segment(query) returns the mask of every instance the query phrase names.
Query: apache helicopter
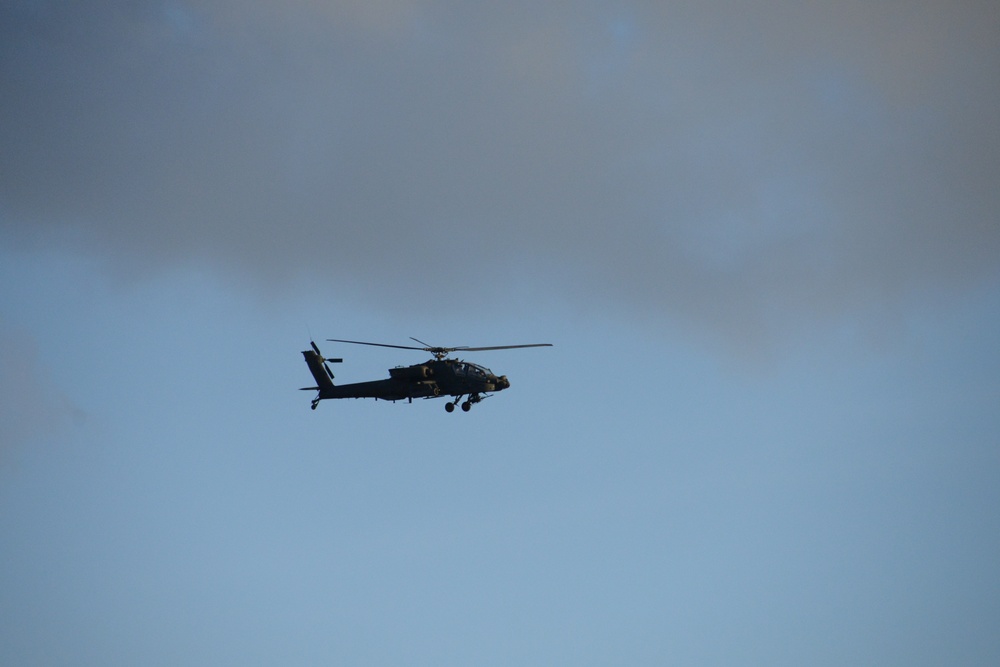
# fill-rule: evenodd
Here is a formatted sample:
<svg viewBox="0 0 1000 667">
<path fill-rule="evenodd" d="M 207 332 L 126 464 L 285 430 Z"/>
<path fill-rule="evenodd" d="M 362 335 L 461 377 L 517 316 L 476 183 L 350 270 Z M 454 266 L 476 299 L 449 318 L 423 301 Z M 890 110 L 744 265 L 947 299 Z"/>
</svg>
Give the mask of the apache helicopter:
<svg viewBox="0 0 1000 667">
<path fill-rule="evenodd" d="M 429 352 L 434 358 L 420 364 L 390 368 L 388 379 L 340 385 L 333 384 L 334 376 L 327 363 L 342 363 L 341 358 L 325 359 L 314 341 L 309 341 L 312 349 L 301 352 L 317 384 L 301 390 L 318 392 L 310 405 L 314 411 L 321 400 L 347 398 L 372 398 L 390 401 L 435 398 L 452 395 L 456 399 L 445 404 L 446 411 L 451 413 L 460 402 L 462 410 L 466 412 L 490 394 L 507 388 L 511 385 L 506 376 L 497 376 L 488 368 L 462 360 L 447 358 L 454 351 L 471 352 L 534 347 L 548 347 L 552 344 L 538 344 L 474 347 L 434 347 L 412 337 L 421 347 L 396 345 L 337 339 L 326 339 L 331 342 L 345 343 Z"/>
</svg>

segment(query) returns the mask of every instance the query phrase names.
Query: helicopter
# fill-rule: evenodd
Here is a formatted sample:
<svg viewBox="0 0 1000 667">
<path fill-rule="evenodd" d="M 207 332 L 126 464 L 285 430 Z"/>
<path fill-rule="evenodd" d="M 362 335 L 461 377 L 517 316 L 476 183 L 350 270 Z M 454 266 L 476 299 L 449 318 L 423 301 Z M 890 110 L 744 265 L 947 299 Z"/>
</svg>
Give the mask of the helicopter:
<svg viewBox="0 0 1000 667">
<path fill-rule="evenodd" d="M 326 339 L 333 342 L 429 352 L 434 358 L 419 364 L 389 368 L 390 377 L 386 379 L 340 385 L 335 385 L 329 363 L 342 363 L 342 358 L 325 358 L 314 341 L 310 341 L 311 349 L 301 352 L 317 386 L 304 387 L 300 390 L 317 392 L 310 409 L 314 410 L 323 399 L 358 398 L 372 398 L 395 402 L 404 399 L 411 403 L 416 398 L 456 397 L 445 404 L 445 411 L 452 413 L 458 404 L 465 413 L 492 393 L 509 388 L 510 383 L 505 375 L 498 376 L 485 366 L 447 357 L 453 352 L 470 352 L 552 346 L 550 343 L 477 347 L 436 347 L 410 337 L 422 347 L 337 339 Z"/>
</svg>

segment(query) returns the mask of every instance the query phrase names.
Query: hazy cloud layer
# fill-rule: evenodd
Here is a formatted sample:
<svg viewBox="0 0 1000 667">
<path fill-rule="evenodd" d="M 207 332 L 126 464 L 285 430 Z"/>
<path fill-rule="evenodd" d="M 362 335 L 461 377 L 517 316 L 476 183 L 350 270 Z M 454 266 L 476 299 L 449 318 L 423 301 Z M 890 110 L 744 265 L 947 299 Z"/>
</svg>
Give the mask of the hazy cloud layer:
<svg viewBox="0 0 1000 667">
<path fill-rule="evenodd" d="M 931 287 L 969 284 L 996 270 L 1000 249 L 1000 133 L 996 111 L 1000 106 L 1000 9 L 988 2 L 692 3 L 602 3 L 574 8 L 407 1 L 325 3 L 283 0 L 279 3 L 183 2 L 0 3 L 0 228 L 5 243 L 58 244 L 98 253 L 127 272 L 192 258 L 232 267 L 265 281 L 310 274 L 339 290 L 401 300 L 469 294 L 480 284 L 520 273 L 585 298 L 616 300 L 637 311 L 668 314 L 718 328 L 767 331 L 792 317 L 805 323 L 891 307 Z"/>
<path fill-rule="evenodd" d="M 37 345 L 28 335 L 10 328 L 0 318 L 0 405 L 4 406 L 0 413 L 0 464 L 8 464 L 11 452 L 15 446 L 24 442 L 58 433 L 73 423 L 80 423 L 85 420 L 85 414 L 64 392 L 62 384 L 50 370 Z"/>
</svg>

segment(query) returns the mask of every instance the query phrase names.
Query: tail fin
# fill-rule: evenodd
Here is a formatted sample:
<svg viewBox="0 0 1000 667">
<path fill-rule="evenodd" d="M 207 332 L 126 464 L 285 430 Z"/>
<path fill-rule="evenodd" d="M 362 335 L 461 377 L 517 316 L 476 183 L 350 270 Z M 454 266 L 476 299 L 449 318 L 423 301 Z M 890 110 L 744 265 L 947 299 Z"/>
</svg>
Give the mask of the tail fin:
<svg viewBox="0 0 1000 667">
<path fill-rule="evenodd" d="M 317 384 L 316 388 L 308 388 L 318 390 L 322 398 L 323 391 L 333 389 L 334 385 L 333 380 L 334 376 L 326 364 L 327 362 L 336 363 L 342 362 L 342 359 L 324 359 L 315 343 L 311 342 L 311 350 L 302 351 L 303 356 Z"/>
</svg>

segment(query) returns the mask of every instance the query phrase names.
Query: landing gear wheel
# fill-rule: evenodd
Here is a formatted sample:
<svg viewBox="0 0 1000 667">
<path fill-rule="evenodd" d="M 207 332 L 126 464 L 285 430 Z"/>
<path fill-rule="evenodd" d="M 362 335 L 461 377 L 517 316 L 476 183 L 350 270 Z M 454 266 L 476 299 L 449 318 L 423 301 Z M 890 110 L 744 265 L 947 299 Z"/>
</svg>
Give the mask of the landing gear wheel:
<svg viewBox="0 0 1000 667">
<path fill-rule="evenodd" d="M 446 412 L 450 413 L 454 411 L 455 407 L 454 403 L 450 402 L 445 403 L 445 408 Z"/>
<path fill-rule="evenodd" d="M 464 401 L 461 405 L 462 410 L 465 412 L 469 412 L 471 408 L 471 403 L 468 401 Z"/>
</svg>

